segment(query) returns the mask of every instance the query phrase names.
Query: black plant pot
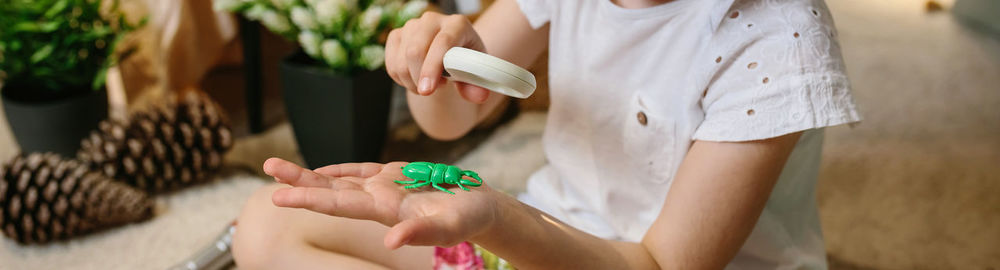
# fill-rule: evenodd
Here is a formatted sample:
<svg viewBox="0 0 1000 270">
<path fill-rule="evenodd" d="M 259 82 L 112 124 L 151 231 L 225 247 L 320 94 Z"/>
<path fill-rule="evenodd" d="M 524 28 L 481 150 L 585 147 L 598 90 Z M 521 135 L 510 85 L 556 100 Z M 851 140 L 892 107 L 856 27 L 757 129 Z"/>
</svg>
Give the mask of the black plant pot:
<svg viewBox="0 0 1000 270">
<path fill-rule="evenodd" d="M 14 136 L 22 151 L 26 153 L 35 152 L 54 152 L 66 157 L 75 157 L 82 139 L 95 129 L 100 121 L 107 118 L 108 112 L 108 103 L 106 90 L 96 91 L 87 91 L 83 94 L 46 102 L 27 102 L 12 98 L 6 94 L 2 94 L 3 107 L 9 124 Z M 1 91 L 5 93 L 10 91 Z"/>
<path fill-rule="evenodd" d="M 387 129 L 392 85 L 392 81 L 384 70 L 366 71 L 358 73 L 351 77 L 337 74 L 328 68 L 318 64 L 300 51 L 286 58 L 280 65 L 280 71 L 285 104 L 300 151 L 308 167 L 316 168 L 335 163 L 378 161 L 385 139 Z"/>
</svg>

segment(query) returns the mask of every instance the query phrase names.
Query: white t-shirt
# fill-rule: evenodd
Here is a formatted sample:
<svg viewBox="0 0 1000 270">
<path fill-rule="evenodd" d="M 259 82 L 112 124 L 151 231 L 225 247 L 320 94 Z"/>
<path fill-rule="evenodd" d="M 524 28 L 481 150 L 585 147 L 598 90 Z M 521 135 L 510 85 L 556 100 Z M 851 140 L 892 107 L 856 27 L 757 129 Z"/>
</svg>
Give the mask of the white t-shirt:
<svg viewBox="0 0 1000 270">
<path fill-rule="evenodd" d="M 743 269 L 811 269 L 827 267 L 815 198 L 815 187 L 822 143 L 822 127 L 860 121 L 852 99 L 830 12 L 822 1 L 785 1 L 681 0 L 642 9 L 624 9 L 606 0 L 518 0 L 521 9 L 534 28 L 550 24 L 549 73 L 551 101 L 543 142 L 548 164 L 531 176 L 521 200 L 587 232 L 604 238 L 638 242 L 657 217 L 678 167 L 694 140 L 721 141 L 746 141 L 764 139 L 806 130 L 790 157 L 753 232 L 729 267 Z"/>
</svg>

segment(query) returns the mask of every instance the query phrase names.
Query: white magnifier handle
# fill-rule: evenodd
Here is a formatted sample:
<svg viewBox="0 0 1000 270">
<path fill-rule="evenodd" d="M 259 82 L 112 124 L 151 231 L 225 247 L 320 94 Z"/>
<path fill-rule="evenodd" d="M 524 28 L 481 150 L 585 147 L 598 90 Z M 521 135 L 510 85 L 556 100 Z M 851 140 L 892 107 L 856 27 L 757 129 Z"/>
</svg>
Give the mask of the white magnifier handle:
<svg viewBox="0 0 1000 270">
<path fill-rule="evenodd" d="M 527 98 L 536 90 L 535 76 L 528 71 L 516 65 L 501 59 L 475 50 L 459 47 L 453 47 L 446 52 L 443 59 L 444 68 L 450 80 L 467 83 L 485 88 L 498 93 L 517 98 Z"/>
</svg>

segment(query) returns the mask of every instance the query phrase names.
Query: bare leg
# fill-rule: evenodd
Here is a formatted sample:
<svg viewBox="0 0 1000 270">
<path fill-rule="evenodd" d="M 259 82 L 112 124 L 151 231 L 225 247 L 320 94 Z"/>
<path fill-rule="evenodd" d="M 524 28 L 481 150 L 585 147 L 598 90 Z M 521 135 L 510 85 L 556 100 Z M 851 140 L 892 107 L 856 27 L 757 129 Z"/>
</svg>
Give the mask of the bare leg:
<svg viewBox="0 0 1000 270">
<path fill-rule="evenodd" d="M 258 190 L 248 201 L 239 218 L 233 242 L 233 254 L 238 266 L 242 269 L 332 269 L 430 269 L 432 265 L 433 248 L 408 246 L 392 251 L 384 248 L 382 239 L 388 228 L 376 222 L 349 219 L 329 216 L 300 209 L 277 208 L 271 201 L 271 193 L 284 185 L 271 185 Z"/>
</svg>

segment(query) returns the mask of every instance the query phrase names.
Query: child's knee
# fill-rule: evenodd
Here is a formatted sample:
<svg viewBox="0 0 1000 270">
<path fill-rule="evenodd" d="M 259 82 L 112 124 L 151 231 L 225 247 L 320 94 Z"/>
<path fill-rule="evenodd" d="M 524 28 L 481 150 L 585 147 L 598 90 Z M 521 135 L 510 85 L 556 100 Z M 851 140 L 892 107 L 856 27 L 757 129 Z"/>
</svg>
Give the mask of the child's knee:
<svg viewBox="0 0 1000 270">
<path fill-rule="evenodd" d="M 273 192 L 279 189 L 290 186 L 283 184 L 270 184 L 256 190 L 248 199 L 241 216 L 247 214 L 248 210 L 260 211 L 272 211 L 277 210 L 271 199 Z"/>
<path fill-rule="evenodd" d="M 292 239 L 281 228 L 287 226 L 290 220 L 281 216 L 287 216 L 289 210 L 274 206 L 271 200 L 271 194 L 284 185 L 270 185 L 259 189 L 248 199 L 237 221 L 236 232 L 233 239 L 233 257 L 241 269 L 272 269 L 272 264 L 283 246 L 290 244 Z"/>
</svg>

